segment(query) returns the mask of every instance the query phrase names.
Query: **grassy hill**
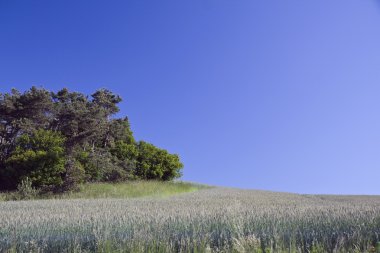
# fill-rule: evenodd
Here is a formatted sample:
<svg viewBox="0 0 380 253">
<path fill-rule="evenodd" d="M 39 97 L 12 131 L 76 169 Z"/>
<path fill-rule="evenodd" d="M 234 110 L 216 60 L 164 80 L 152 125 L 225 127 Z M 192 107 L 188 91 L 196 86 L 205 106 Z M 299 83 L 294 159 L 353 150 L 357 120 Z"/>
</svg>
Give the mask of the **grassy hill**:
<svg viewBox="0 0 380 253">
<path fill-rule="evenodd" d="M 162 184 L 155 182 L 138 182 L 127 185 L 92 185 L 76 195 L 64 196 L 76 199 L 60 199 L 0 202 L 0 252 L 162 252 L 355 252 L 380 252 L 380 196 L 357 196 L 303 195 L 264 191 L 231 189 L 214 187 L 207 188 L 185 183 L 174 183 Z M 172 194 L 179 192 L 189 192 L 185 194 Z"/>
<path fill-rule="evenodd" d="M 33 199 L 78 199 L 110 198 L 124 198 L 159 197 L 166 197 L 177 194 L 196 191 L 200 189 L 208 187 L 208 186 L 180 181 L 176 182 L 150 181 L 132 181 L 125 183 L 90 183 L 81 185 L 79 192 L 72 192 L 61 194 L 45 194 L 34 196 Z M 0 201 L 9 200 L 22 200 L 22 196 L 16 192 L 9 192 L 7 193 L 0 193 Z"/>
</svg>

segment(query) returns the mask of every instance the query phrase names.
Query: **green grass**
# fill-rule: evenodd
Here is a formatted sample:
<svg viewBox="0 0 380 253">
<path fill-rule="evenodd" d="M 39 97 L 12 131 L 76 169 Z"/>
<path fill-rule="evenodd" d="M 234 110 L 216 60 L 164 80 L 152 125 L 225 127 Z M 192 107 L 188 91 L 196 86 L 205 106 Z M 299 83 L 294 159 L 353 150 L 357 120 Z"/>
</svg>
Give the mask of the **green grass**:
<svg viewBox="0 0 380 253">
<path fill-rule="evenodd" d="M 88 184 L 82 185 L 80 191 L 71 193 L 65 194 L 61 197 L 66 198 L 74 199 L 81 198 L 91 199 L 96 198 L 129 198 L 152 197 L 165 197 L 177 194 L 196 191 L 204 186 L 202 186 L 184 182 L 171 182 L 149 181 L 133 181 L 131 182 L 110 184 L 112 183 L 100 183 Z"/>
<path fill-rule="evenodd" d="M 129 181 L 131 182 L 115 183 L 94 183 L 84 184 L 80 186 L 80 190 L 77 192 L 72 192 L 56 195 L 50 194 L 38 195 L 33 199 L 87 199 L 110 198 L 136 198 L 147 197 L 162 198 L 177 194 L 197 191 L 199 189 L 208 187 L 207 186 L 185 182 L 141 181 Z M 17 192 L 10 192 L 6 193 L 0 193 L 0 201 L 13 200 L 18 200 Z"/>
</svg>

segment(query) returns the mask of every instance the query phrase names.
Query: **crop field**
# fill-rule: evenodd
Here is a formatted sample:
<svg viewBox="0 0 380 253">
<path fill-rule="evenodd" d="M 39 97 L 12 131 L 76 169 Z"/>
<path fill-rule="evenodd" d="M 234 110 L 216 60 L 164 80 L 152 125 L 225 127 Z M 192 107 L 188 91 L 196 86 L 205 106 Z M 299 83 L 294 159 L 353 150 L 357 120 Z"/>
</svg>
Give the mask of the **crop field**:
<svg viewBox="0 0 380 253">
<path fill-rule="evenodd" d="M 104 199 L 66 199 L 0 202 L 0 252 L 378 252 L 380 248 L 380 197 L 364 196 L 302 195 L 262 191 L 221 188 L 210 188 L 161 198 L 152 197 L 125 199 L 110 198 Z"/>
</svg>

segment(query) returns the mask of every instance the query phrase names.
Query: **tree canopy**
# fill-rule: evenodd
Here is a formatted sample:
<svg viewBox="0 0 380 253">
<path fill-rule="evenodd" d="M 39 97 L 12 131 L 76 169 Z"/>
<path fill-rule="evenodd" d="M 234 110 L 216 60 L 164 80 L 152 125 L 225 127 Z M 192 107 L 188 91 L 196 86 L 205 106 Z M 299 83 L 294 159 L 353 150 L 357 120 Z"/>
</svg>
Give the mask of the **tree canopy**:
<svg viewBox="0 0 380 253">
<path fill-rule="evenodd" d="M 67 190 L 74 189 L 79 182 L 119 181 L 141 179 L 170 180 L 180 177 L 183 166 L 177 154 L 172 154 L 149 143 L 142 141 L 136 141 L 131 130 L 128 118 L 113 118 L 119 110 L 118 104 L 122 101 L 119 96 L 106 89 L 98 90 L 90 96 L 76 92 L 71 92 L 65 88 L 55 93 L 42 88 L 33 87 L 23 93 L 13 89 L 10 93 L 0 94 L 0 190 L 13 190 L 25 179 L 31 180 L 34 187 L 50 190 Z"/>
</svg>

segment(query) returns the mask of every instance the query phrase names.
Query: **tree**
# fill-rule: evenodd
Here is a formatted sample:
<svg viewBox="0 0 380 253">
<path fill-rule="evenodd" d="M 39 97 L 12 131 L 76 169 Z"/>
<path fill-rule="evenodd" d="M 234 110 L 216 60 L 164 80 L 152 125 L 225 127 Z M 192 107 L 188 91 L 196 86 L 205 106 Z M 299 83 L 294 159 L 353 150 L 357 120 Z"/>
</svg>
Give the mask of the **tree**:
<svg viewBox="0 0 380 253">
<path fill-rule="evenodd" d="M 75 92 L 70 92 L 66 89 L 62 89 L 56 93 L 52 93 L 52 96 L 54 104 L 54 119 L 50 127 L 50 129 L 61 132 L 66 138 L 66 143 L 67 152 L 71 153 L 77 145 L 83 146 L 87 144 L 102 131 L 101 125 L 106 119 L 96 111 L 92 104 L 85 95 Z"/>
<path fill-rule="evenodd" d="M 116 113 L 119 112 L 119 107 L 118 109 L 117 104 L 121 102 L 122 100 L 119 96 L 114 94 L 110 91 L 106 89 L 99 89 L 101 90 L 97 90 L 93 95 L 92 93 L 92 100 L 93 104 L 97 105 L 103 111 L 107 117 Z"/>
<path fill-rule="evenodd" d="M 22 94 L 17 89 L 12 89 L 11 93 L 1 94 L 0 92 L 0 189 L 8 189 L 16 187 L 13 185 L 14 179 L 7 176 L 6 162 L 16 149 L 16 141 L 19 136 L 25 133 L 31 133 L 38 128 L 43 128 L 49 125 L 52 106 L 52 102 L 50 98 L 50 93 L 46 90 L 33 87 Z"/>
<path fill-rule="evenodd" d="M 112 146 L 118 141 L 121 141 L 127 144 L 134 144 L 136 143 L 134 137 L 133 138 L 133 133 L 130 128 L 130 124 L 128 119 L 129 118 L 126 117 L 119 119 L 113 119 L 109 121 L 107 130 L 104 136 L 103 143 L 103 147 Z"/>
<path fill-rule="evenodd" d="M 55 132 L 48 130 L 39 129 L 30 134 L 23 134 L 17 139 L 15 151 L 12 154 L 6 161 L 6 169 L 11 188 L 16 187 L 23 179 L 28 178 L 31 180 L 33 187 L 41 188 L 46 187 L 55 187 L 60 186 L 63 182 L 65 159 L 64 145 L 65 139 L 59 132 Z"/>
<path fill-rule="evenodd" d="M 179 156 L 175 154 L 169 154 L 165 149 L 160 149 L 149 143 L 142 141 L 140 141 L 137 146 L 138 151 L 137 164 L 137 168 L 136 173 L 140 178 L 145 179 L 171 180 L 182 176 L 180 171 L 183 167 L 183 165 L 180 161 Z"/>
<path fill-rule="evenodd" d="M 98 166 L 97 151 L 99 150 L 98 146 L 105 146 L 102 142 L 109 128 L 109 117 L 120 110 L 117 105 L 121 100 L 118 96 L 107 90 L 103 89 L 96 91 L 92 96 L 92 100 L 89 100 L 87 96 L 76 92 L 70 92 L 66 89 L 62 89 L 56 93 L 52 93 L 55 111 L 55 120 L 50 128 L 59 131 L 66 137 L 66 155 L 69 162 L 66 165 L 66 172 L 64 188 L 68 189 L 72 188 L 75 189 L 77 183 L 82 181 L 82 177 L 90 181 L 98 181 L 102 180 L 105 174 L 104 169 Z"/>
<path fill-rule="evenodd" d="M 121 118 L 113 118 L 119 110 L 118 104 L 122 101 L 119 96 L 106 89 L 97 90 L 90 97 L 78 92 L 72 92 L 65 88 L 55 92 L 51 92 L 42 88 L 33 87 L 22 94 L 14 88 L 10 93 L 0 94 L 0 190 L 14 190 L 23 179 L 29 177 L 34 187 L 41 188 L 55 188 L 59 187 L 63 190 L 75 189 L 76 185 L 84 181 L 90 182 L 105 181 L 118 181 L 136 179 L 150 179 L 171 180 L 181 175 L 182 164 L 178 155 L 170 154 L 166 151 L 146 142 L 136 142 L 127 117 Z"/>
<path fill-rule="evenodd" d="M 49 92 L 44 89 L 40 89 L 33 86 L 30 90 L 22 94 L 17 89 L 12 89 L 11 94 L 0 94 L 0 169 L 13 150 L 14 150 L 16 142 L 16 138 L 23 133 L 29 133 L 38 128 L 44 128 L 48 126 L 51 119 L 52 103 Z"/>
<path fill-rule="evenodd" d="M 116 141 L 115 145 L 110 149 L 111 154 L 117 157 L 118 159 L 123 160 L 136 160 L 136 159 L 138 155 L 138 151 L 135 144 L 134 143 L 130 144 L 127 143 L 123 141 Z"/>
</svg>

